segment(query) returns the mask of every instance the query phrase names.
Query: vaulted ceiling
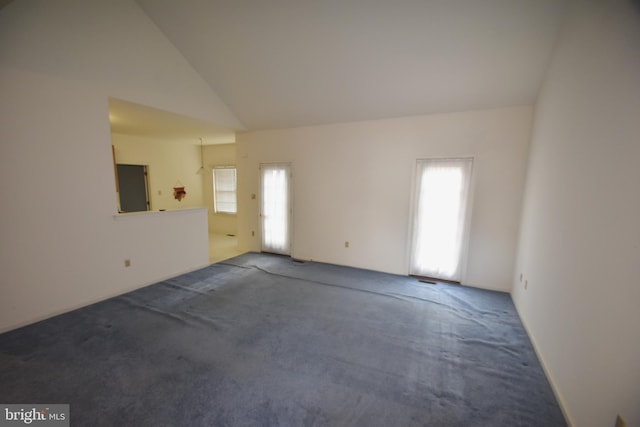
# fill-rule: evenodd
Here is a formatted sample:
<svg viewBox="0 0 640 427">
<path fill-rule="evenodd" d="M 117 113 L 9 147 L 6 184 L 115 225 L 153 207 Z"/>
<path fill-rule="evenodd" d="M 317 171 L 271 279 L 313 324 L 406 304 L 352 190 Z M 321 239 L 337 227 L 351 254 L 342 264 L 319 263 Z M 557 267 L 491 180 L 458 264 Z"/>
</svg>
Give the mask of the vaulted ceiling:
<svg viewBox="0 0 640 427">
<path fill-rule="evenodd" d="M 221 127 L 205 121 L 135 103 L 114 98 L 109 98 L 109 119 L 112 133 L 150 138 L 154 140 L 162 140 L 178 142 L 183 142 L 194 145 L 200 144 L 200 137 L 205 145 L 235 143 L 235 134 L 233 130 Z"/>
<path fill-rule="evenodd" d="M 530 104 L 535 102 L 565 12 L 566 0 L 182 0 L 135 0 L 249 130 L 289 127 Z"/>
</svg>

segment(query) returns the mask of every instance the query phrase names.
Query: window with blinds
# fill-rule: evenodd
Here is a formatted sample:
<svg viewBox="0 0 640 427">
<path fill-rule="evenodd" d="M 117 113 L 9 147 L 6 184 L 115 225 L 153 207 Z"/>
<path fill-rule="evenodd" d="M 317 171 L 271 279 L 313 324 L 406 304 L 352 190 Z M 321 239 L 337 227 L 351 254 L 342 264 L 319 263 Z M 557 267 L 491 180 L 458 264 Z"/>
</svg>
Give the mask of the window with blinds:
<svg viewBox="0 0 640 427">
<path fill-rule="evenodd" d="M 213 185 L 214 213 L 221 213 L 234 214 L 237 212 L 236 189 L 236 167 L 215 167 L 213 170 Z"/>
</svg>

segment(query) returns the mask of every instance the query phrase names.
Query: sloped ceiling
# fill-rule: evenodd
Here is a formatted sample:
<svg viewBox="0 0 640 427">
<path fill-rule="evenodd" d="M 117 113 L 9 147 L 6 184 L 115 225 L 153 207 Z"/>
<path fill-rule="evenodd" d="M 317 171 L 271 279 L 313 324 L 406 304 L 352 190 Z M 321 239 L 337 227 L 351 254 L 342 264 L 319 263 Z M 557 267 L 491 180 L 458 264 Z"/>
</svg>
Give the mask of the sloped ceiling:
<svg viewBox="0 0 640 427">
<path fill-rule="evenodd" d="M 109 98 L 109 116 L 110 126 L 113 133 L 145 137 L 153 140 L 178 141 L 193 145 L 200 145 L 200 137 L 204 145 L 235 143 L 235 131 L 217 126 L 208 122 L 139 104 L 114 98 Z"/>
<path fill-rule="evenodd" d="M 267 0 L 135 0 L 249 130 L 289 127 L 530 104 L 534 103 L 553 49 L 565 9 L 565 0 Z"/>
</svg>

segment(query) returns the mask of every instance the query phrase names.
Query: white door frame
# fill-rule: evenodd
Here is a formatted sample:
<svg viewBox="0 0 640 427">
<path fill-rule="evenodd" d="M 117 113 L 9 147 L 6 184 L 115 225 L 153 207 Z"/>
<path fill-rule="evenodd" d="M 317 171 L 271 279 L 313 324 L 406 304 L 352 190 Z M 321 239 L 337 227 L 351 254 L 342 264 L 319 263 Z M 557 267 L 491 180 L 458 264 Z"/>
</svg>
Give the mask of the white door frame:
<svg viewBox="0 0 640 427">
<path fill-rule="evenodd" d="M 292 191 L 293 187 L 292 182 L 292 164 L 289 162 L 280 162 L 278 163 L 260 163 L 259 167 L 260 171 L 260 201 L 259 208 L 261 248 L 261 252 L 267 252 L 290 256 L 292 252 L 292 244 L 293 240 L 292 235 L 293 225 L 293 196 Z M 263 210 L 264 192 L 263 179 L 264 181 L 263 171 L 265 167 L 276 167 L 284 169 L 288 175 L 287 178 L 287 209 L 288 211 L 286 227 L 288 236 L 285 249 L 280 250 L 268 247 L 265 247 L 264 230 L 264 214 Z"/>
<path fill-rule="evenodd" d="M 413 169 L 411 185 L 410 204 L 412 208 L 410 209 L 408 233 L 406 246 L 407 254 L 405 262 L 406 270 L 408 275 L 412 275 L 411 266 L 413 257 L 414 245 L 413 241 L 415 232 L 416 210 L 418 182 L 418 165 L 420 161 L 459 160 L 471 160 L 471 164 L 466 201 L 466 211 L 462 227 L 463 227 L 461 244 L 459 258 L 460 267 L 459 278 L 459 283 L 465 283 L 466 279 L 468 258 L 468 253 L 472 219 L 476 179 L 475 179 L 477 159 L 472 155 L 467 156 L 451 157 L 417 158 L 413 163 Z"/>
</svg>

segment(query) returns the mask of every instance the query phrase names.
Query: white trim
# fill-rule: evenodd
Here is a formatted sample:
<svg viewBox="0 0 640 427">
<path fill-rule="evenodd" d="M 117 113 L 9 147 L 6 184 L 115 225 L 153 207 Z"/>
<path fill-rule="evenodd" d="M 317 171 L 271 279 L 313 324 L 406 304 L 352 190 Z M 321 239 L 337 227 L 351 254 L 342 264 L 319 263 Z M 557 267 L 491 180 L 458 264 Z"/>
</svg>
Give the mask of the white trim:
<svg viewBox="0 0 640 427">
<path fill-rule="evenodd" d="M 237 168 L 234 164 L 229 166 L 215 166 L 211 168 L 212 200 L 212 215 L 237 215 L 238 207 L 238 173 Z M 216 170 L 233 170 L 234 174 L 235 185 L 233 191 L 235 198 L 235 212 L 218 211 L 217 206 L 218 201 L 216 185 Z"/>
<path fill-rule="evenodd" d="M 293 208 L 294 204 L 293 185 L 293 162 L 266 162 L 258 164 L 260 184 L 259 184 L 258 223 L 259 221 L 258 227 L 260 231 L 260 251 L 263 251 L 263 221 L 262 216 L 263 178 L 262 171 L 264 166 L 279 166 L 285 168 L 289 174 L 287 182 L 289 216 L 288 217 L 287 231 L 288 235 L 288 247 L 286 253 L 278 253 L 282 255 L 293 256 L 293 239 L 294 219 Z"/>
<path fill-rule="evenodd" d="M 547 379 L 548 380 L 563 415 L 567 423 L 568 427 L 573 427 L 576 425 L 572 420 L 570 413 L 559 389 L 556 384 L 540 349 L 524 318 L 521 314 L 518 305 L 513 297 L 512 293 L 510 293 L 511 299 L 522 324 L 530 340 Z"/>
<path fill-rule="evenodd" d="M 113 219 L 117 221 L 153 217 L 160 215 L 167 215 L 186 214 L 193 213 L 198 211 L 207 210 L 208 212 L 208 208 L 202 207 L 195 207 L 193 208 L 180 209 L 157 211 L 145 211 L 126 213 L 119 213 L 113 215 Z"/>
<path fill-rule="evenodd" d="M 81 303 L 59 310 L 55 310 L 46 314 L 34 317 L 29 320 L 23 321 L 9 326 L 5 328 L 0 328 L 0 334 L 48 319 L 53 317 L 87 307 L 96 303 L 104 301 L 124 295 L 142 288 L 156 284 L 178 276 L 202 269 L 211 265 L 209 262 L 177 273 L 164 276 L 155 280 L 138 285 L 134 285 L 120 291 L 112 293 L 108 293 L 102 296 L 96 298 L 92 298 Z"/>
<path fill-rule="evenodd" d="M 467 270 L 468 264 L 468 258 L 473 210 L 473 204 L 475 189 L 476 161 L 476 157 L 472 155 L 467 156 L 435 157 L 425 157 L 417 158 L 413 161 L 410 203 L 411 208 L 410 212 L 408 232 L 406 247 L 406 256 L 405 263 L 407 274 L 411 275 L 412 263 L 414 247 L 414 236 L 416 207 L 418 182 L 418 171 L 420 162 L 443 162 L 460 160 L 461 161 L 471 161 L 469 172 L 465 212 L 463 227 L 462 240 L 460 243 L 459 264 L 459 282 L 462 284 L 466 283 Z"/>
</svg>

